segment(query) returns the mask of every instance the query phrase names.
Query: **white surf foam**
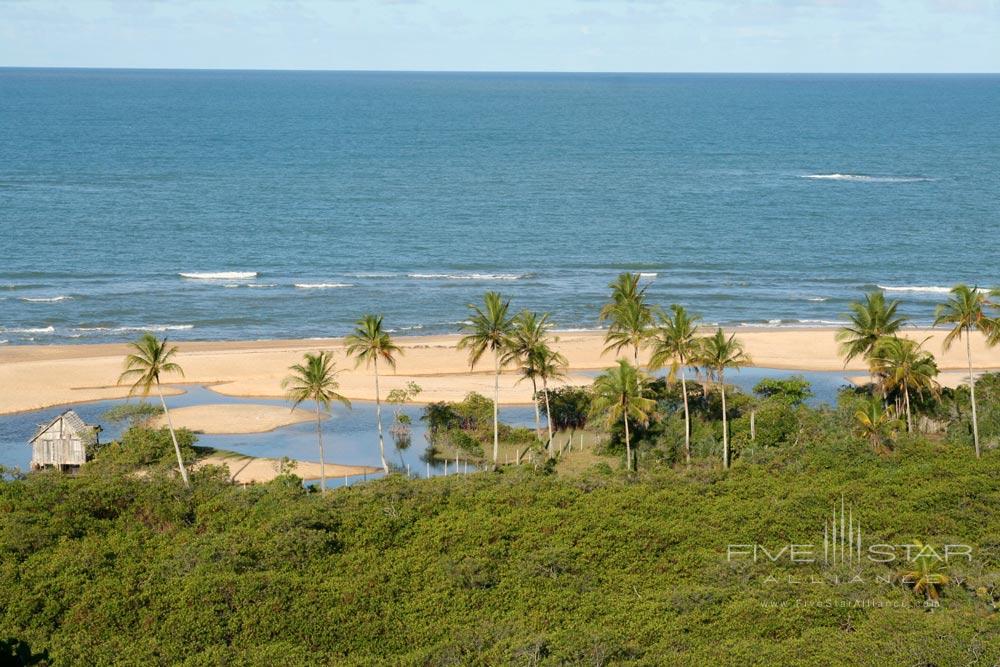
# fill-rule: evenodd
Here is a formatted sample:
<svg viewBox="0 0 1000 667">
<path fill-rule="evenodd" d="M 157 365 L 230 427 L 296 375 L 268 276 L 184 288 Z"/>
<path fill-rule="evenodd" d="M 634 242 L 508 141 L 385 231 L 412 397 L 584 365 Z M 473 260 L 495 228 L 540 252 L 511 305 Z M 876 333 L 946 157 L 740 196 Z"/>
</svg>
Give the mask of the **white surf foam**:
<svg viewBox="0 0 1000 667">
<path fill-rule="evenodd" d="M 513 281 L 528 277 L 527 275 L 515 274 L 475 273 L 459 274 L 429 273 L 408 273 L 408 277 L 414 279 L 447 280 L 495 281 Z"/>
<path fill-rule="evenodd" d="M 230 271 L 226 272 L 200 272 L 178 273 L 182 278 L 198 280 L 235 280 L 256 278 L 260 274 L 257 272 L 247 272 Z"/>
<path fill-rule="evenodd" d="M 810 325 L 833 326 L 841 326 L 847 324 L 847 322 L 840 320 L 812 319 L 803 319 L 798 321 L 802 324 Z"/>
<path fill-rule="evenodd" d="M 0 344 L 5 344 L 9 343 L 9 340 L 5 339 L 1 340 L 0 339 Z"/>
<path fill-rule="evenodd" d="M 639 275 L 643 278 L 656 278 L 659 274 L 655 272 L 640 272 Z"/>
<path fill-rule="evenodd" d="M 153 332 L 161 332 L 179 330 L 190 330 L 194 328 L 194 325 L 188 324 L 180 324 L 176 325 L 168 324 L 163 325 L 152 325 L 132 327 L 119 327 L 111 330 L 118 332 L 144 332 L 148 331 Z"/>
<path fill-rule="evenodd" d="M 50 326 L 38 328 L 0 328 L 3 333 L 28 334 L 50 334 L 55 332 L 54 326 Z"/>
<path fill-rule="evenodd" d="M 154 325 L 141 326 L 101 327 L 76 327 L 72 331 L 80 333 L 114 333 L 137 332 L 161 332 L 179 330 L 190 330 L 194 328 L 194 325 L 188 324 L 152 324 Z"/>
<path fill-rule="evenodd" d="M 20 297 L 20 301 L 35 303 L 45 303 L 58 302 L 72 299 L 73 297 L 65 295 L 59 295 L 61 296 L 47 297 Z"/>
<path fill-rule="evenodd" d="M 908 176 L 879 176 L 856 174 L 828 173 L 830 174 L 814 174 L 802 175 L 801 178 L 816 180 L 846 181 L 857 182 L 890 183 L 925 182 L 936 180 L 928 177 Z"/>
<path fill-rule="evenodd" d="M 353 287 L 353 284 L 341 283 L 298 283 L 293 286 L 300 289 L 332 289 Z"/>
<path fill-rule="evenodd" d="M 602 331 L 606 330 L 602 327 L 568 327 L 566 328 L 561 328 L 553 329 L 553 333 L 579 333 L 586 332 Z"/>
<path fill-rule="evenodd" d="M 925 293 L 944 294 L 950 292 L 951 288 L 939 286 L 895 286 L 875 285 L 880 289 L 887 292 L 902 292 Z"/>
<path fill-rule="evenodd" d="M 737 326 L 756 328 L 789 328 L 802 327 L 806 328 L 815 327 L 841 326 L 847 323 L 839 320 L 813 319 L 770 319 L 766 322 L 739 322 Z"/>
<path fill-rule="evenodd" d="M 811 297 L 807 299 L 807 300 L 811 302 L 824 302 L 828 300 L 828 297 Z"/>
</svg>

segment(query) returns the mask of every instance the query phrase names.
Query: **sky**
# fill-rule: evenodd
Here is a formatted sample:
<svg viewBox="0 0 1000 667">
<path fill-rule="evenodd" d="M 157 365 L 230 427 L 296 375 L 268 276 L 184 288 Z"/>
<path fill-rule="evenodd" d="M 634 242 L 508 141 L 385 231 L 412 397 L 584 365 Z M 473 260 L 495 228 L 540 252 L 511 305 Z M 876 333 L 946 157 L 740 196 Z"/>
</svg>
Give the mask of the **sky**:
<svg viewBox="0 0 1000 667">
<path fill-rule="evenodd" d="M 0 66 L 81 67 L 401 70 L 691 72 L 1000 72 L 1000 0 L 0 0 Z"/>
</svg>

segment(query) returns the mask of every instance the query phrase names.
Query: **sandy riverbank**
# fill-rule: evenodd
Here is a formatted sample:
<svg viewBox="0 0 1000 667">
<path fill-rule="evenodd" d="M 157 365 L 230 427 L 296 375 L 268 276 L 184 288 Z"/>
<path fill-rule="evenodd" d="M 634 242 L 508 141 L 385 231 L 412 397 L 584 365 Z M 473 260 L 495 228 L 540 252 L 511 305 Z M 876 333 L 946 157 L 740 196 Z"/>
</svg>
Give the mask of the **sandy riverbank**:
<svg viewBox="0 0 1000 667">
<path fill-rule="evenodd" d="M 115 385 L 126 349 L 124 344 L 48 346 L 0 346 L 0 414 L 36 409 L 54 405 L 122 397 L 127 391 Z M 373 400 L 375 387 L 368 371 L 344 359 L 342 342 L 337 339 L 309 340 L 178 342 L 180 353 L 177 360 L 185 370 L 184 383 L 214 384 L 213 389 L 221 394 L 245 397 L 282 397 L 280 383 L 290 365 L 300 360 L 304 352 L 325 349 L 333 351 L 342 372 L 339 378 L 342 393 L 352 399 Z M 490 395 L 493 383 L 489 359 L 470 373 L 466 354 L 455 349 L 457 335 L 397 338 L 404 351 L 395 373 L 382 375 L 382 395 L 413 380 L 423 388 L 420 401 L 459 400 L 471 390 Z M 834 329 L 740 329 L 736 331 L 757 366 L 808 371 L 842 371 L 852 376 L 865 371 L 863 362 L 855 361 L 846 368 L 838 354 Z M 591 380 L 579 371 L 601 369 L 615 362 L 612 354 L 603 354 L 603 332 L 562 332 L 556 345 L 571 364 L 567 384 L 586 384 Z M 942 351 L 943 331 L 909 329 L 905 335 L 922 340 L 930 336 L 924 347 L 936 355 L 942 370 L 959 371 L 966 367 L 964 343 Z M 502 400 L 509 403 L 530 402 L 530 382 L 517 383 L 517 374 L 508 370 L 501 380 Z M 973 336 L 973 356 L 977 369 L 1000 369 L 1000 348 L 987 349 L 982 336 Z"/>
<path fill-rule="evenodd" d="M 283 471 L 289 471 L 305 480 L 315 480 L 321 477 L 321 465 L 317 462 L 291 460 L 283 463 L 280 459 L 273 458 L 251 457 L 233 452 L 213 451 L 198 460 L 194 467 L 213 465 L 227 468 L 232 481 L 242 484 L 268 482 L 274 479 Z M 347 477 L 380 473 L 383 469 L 370 466 L 356 466 L 327 463 L 323 467 L 329 486 Z"/>
<path fill-rule="evenodd" d="M 315 412 L 301 409 L 291 410 L 287 407 L 270 405 L 238 404 L 208 404 L 177 408 L 170 411 L 171 421 L 176 428 L 185 428 L 194 432 L 209 434 L 245 434 L 269 432 L 281 427 L 304 422 L 312 422 L 316 417 Z M 167 422 L 165 417 L 161 416 L 154 419 L 154 426 L 165 426 Z"/>
</svg>

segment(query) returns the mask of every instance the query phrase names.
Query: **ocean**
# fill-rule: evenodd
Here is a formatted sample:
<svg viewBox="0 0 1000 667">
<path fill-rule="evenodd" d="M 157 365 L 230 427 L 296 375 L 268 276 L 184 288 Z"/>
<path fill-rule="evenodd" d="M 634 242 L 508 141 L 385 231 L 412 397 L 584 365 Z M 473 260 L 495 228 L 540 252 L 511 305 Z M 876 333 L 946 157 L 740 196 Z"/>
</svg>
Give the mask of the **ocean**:
<svg viewBox="0 0 1000 667">
<path fill-rule="evenodd" d="M 501 74 L 0 69 L 0 342 L 10 344 L 126 341 L 147 328 L 180 339 L 252 339 L 341 335 L 363 312 L 383 312 L 387 327 L 403 335 L 453 332 L 485 290 L 498 289 L 518 308 L 549 310 L 560 329 L 594 329 L 607 284 L 621 271 L 641 271 L 656 304 L 683 303 L 710 322 L 744 326 L 832 326 L 841 322 L 848 303 L 866 290 L 884 288 L 916 322 L 927 323 L 949 285 L 962 281 L 996 287 L 1000 222 L 1000 76 L 905 76 Z"/>
</svg>

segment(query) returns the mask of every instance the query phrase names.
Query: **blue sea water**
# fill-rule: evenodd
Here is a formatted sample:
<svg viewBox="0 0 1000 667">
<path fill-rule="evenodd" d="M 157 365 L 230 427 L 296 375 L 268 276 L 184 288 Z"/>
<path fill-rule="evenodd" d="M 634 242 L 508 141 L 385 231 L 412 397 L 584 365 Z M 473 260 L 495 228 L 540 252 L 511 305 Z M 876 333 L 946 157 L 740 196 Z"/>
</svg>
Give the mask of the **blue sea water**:
<svg viewBox="0 0 1000 667">
<path fill-rule="evenodd" d="M 550 310 L 561 328 L 593 328 L 609 281 L 623 269 L 643 272 L 654 301 L 684 303 L 711 322 L 757 326 L 816 326 L 839 322 L 848 302 L 865 290 L 886 287 L 912 317 L 926 323 L 945 288 L 958 281 L 996 285 L 1000 220 L 1000 76 L 922 76 L 471 74 L 0 69 L 0 340 L 10 344 L 127 340 L 146 327 L 183 339 L 302 337 L 342 334 L 361 313 L 377 310 L 398 333 L 452 332 L 485 289 L 500 289 L 516 306 Z"/>
</svg>

